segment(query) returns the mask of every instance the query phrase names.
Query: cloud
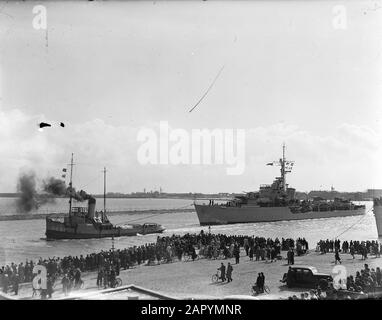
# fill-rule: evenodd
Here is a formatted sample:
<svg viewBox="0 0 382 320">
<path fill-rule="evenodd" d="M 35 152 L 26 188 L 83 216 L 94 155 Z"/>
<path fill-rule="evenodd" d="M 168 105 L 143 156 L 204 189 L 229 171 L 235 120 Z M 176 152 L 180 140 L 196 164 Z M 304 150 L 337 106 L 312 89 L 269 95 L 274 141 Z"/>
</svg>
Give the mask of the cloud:
<svg viewBox="0 0 382 320">
<path fill-rule="evenodd" d="M 267 162 L 278 159 L 281 155 L 281 146 L 284 141 L 287 145 L 287 158 L 295 161 L 293 173 L 287 177 L 297 189 L 309 190 L 317 188 L 329 188 L 332 183 L 341 190 L 362 190 L 374 186 L 381 186 L 382 176 L 379 163 L 382 155 L 382 139 L 380 134 L 367 127 L 350 124 L 342 124 L 335 129 L 333 134 L 316 134 L 292 125 L 277 124 L 267 127 L 260 127 L 249 130 L 247 146 L 252 150 L 247 152 L 249 158 L 247 162 L 247 168 L 259 168 L 251 174 L 256 176 L 259 183 L 271 182 L 269 169 L 259 170 Z"/>
<path fill-rule="evenodd" d="M 81 124 L 67 124 L 64 129 L 58 125 L 47 128 L 42 131 L 38 131 L 38 123 L 44 120 L 50 123 L 59 123 L 61 119 L 47 119 L 42 115 L 30 115 L 18 109 L 6 111 L 0 109 L 0 154 L 2 155 L 0 173 L 3 178 L 0 192 L 10 192 L 15 191 L 17 177 L 20 172 L 32 169 L 41 177 L 48 174 L 61 176 L 61 168 L 66 167 L 70 159 L 70 155 L 73 151 L 75 155 L 77 173 L 87 181 L 94 175 L 99 173 L 103 166 L 113 166 L 119 169 L 128 167 L 135 161 L 135 146 L 136 134 L 134 128 L 126 127 L 116 127 L 106 124 L 103 120 L 93 119 Z"/>
<path fill-rule="evenodd" d="M 382 142 L 381 135 L 368 127 L 345 123 L 341 125 L 331 134 L 315 134 L 294 125 L 280 124 L 259 127 L 246 130 L 246 168 L 243 175 L 229 177 L 226 173 L 226 165 L 140 165 L 137 160 L 137 151 L 140 145 L 137 139 L 137 132 L 144 127 L 115 126 L 100 119 L 90 119 L 84 123 L 76 124 L 66 123 L 65 129 L 57 125 L 39 132 L 37 124 L 41 121 L 59 124 L 61 119 L 47 119 L 42 115 L 31 115 L 20 110 L 14 109 L 5 111 L 0 109 L 0 146 L 1 160 L 0 173 L 2 177 L 1 192 L 11 192 L 16 190 L 16 181 L 21 170 L 33 169 L 41 179 L 49 175 L 60 177 L 62 168 L 67 166 L 73 151 L 75 155 L 75 184 L 79 188 L 85 187 L 91 193 L 102 192 L 102 169 L 105 165 L 109 171 L 107 183 L 108 190 L 126 192 L 163 187 L 164 190 L 176 192 L 204 192 L 256 190 L 259 184 L 272 182 L 273 178 L 279 174 L 278 169 L 264 166 L 270 161 L 277 160 L 281 155 L 281 146 L 284 141 L 287 145 L 287 158 L 295 161 L 293 173 L 287 176 L 290 184 L 300 190 L 310 190 L 323 186 L 329 188 L 331 184 L 341 190 L 360 190 L 381 185 L 382 178 L 379 166 Z M 149 122 L 144 126 L 158 132 L 158 122 Z M 170 130 L 178 128 L 173 123 L 169 123 Z M 96 183 L 88 183 L 98 177 L 101 180 Z"/>
</svg>

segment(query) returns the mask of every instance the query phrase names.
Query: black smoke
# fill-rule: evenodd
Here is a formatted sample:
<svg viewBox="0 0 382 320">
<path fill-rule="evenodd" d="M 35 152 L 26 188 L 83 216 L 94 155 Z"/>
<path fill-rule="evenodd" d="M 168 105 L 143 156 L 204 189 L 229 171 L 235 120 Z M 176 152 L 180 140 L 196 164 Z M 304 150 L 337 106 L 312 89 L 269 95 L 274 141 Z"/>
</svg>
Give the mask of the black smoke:
<svg viewBox="0 0 382 320">
<path fill-rule="evenodd" d="M 68 194 L 68 189 L 65 183 L 63 180 L 52 177 L 49 178 L 44 180 L 43 183 L 43 191 L 51 195 L 59 196 L 63 196 Z"/>
<path fill-rule="evenodd" d="M 20 195 L 16 202 L 18 209 L 22 212 L 28 212 L 35 209 L 39 208 L 38 197 L 36 187 L 37 183 L 36 182 L 36 174 L 32 171 L 30 172 L 24 173 L 20 175 L 17 185 L 17 191 Z"/>
<path fill-rule="evenodd" d="M 29 212 L 33 210 L 37 210 L 41 206 L 47 203 L 54 203 L 57 196 L 64 196 L 68 194 L 68 189 L 64 181 L 53 177 L 48 178 L 43 180 L 39 186 L 35 171 L 23 172 L 19 177 L 17 185 L 17 192 L 20 194 L 16 202 L 17 207 L 20 212 Z"/>
<path fill-rule="evenodd" d="M 76 188 L 70 188 L 69 186 L 68 191 L 68 195 L 71 195 L 73 198 L 74 199 L 81 202 L 93 198 L 90 194 L 86 193 L 84 190 L 80 190 L 78 193 L 75 189 Z"/>
<path fill-rule="evenodd" d="M 41 205 L 48 203 L 54 203 L 56 197 L 71 196 L 76 200 L 81 202 L 93 198 L 90 194 L 86 193 L 84 190 L 76 191 L 75 188 L 67 187 L 63 180 L 52 177 L 45 179 L 40 184 L 38 184 L 36 175 L 34 171 L 31 171 L 20 174 L 17 185 L 17 192 L 19 193 L 19 197 L 17 200 L 17 207 L 20 212 L 29 212 L 33 210 L 37 210 Z"/>
</svg>

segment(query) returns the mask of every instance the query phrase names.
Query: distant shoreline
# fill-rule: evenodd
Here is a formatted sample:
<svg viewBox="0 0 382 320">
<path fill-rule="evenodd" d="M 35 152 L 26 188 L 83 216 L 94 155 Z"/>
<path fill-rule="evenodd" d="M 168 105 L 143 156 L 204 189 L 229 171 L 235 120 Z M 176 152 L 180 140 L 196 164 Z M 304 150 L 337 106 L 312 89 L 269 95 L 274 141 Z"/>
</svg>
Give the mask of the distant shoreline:
<svg viewBox="0 0 382 320">
<path fill-rule="evenodd" d="M 224 198 L 224 197 L 217 195 L 201 195 L 183 196 L 179 195 L 179 196 L 174 195 L 164 196 L 145 196 L 125 195 L 121 196 L 115 195 L 106 195 L 106 199 L 161 199 L 187 200 L 210 199 L 220 199 Z M 22 194 L 15 193 L 0 193 L 0 198 L 17 198 Z M 68 199 L 70 198 L 65 196 L 65 197 L 54 196 L 51 198 L 58 199 Z M 103 195 L 93 195 L 93 197 L 98 198 L 103 198 Z"/>
<path fill-rule="evenodd" d="M 61 218 L 67 216 L 68 213 L 53 213 L 49 214 L 45 213 L 35 214 L 23 213 L 25 214 L 3 215 L 0 216 L 0 221 L 28 220 L 33 220 L 44 219 L 47 217 L 59 217 Z M 137 214 L 152 214 L 171 213 L 180 212 L 178 211 L 185 212 L 192 212 L 196 211 L 192 208 L 186 209 L 158 209 L 138 210 L 134 210 L 112 211 L 107 211 L 107 215 L 110 216 L 126 214 L 126 215 Z"/>
<path fill-rule="evenodd" d="M 153 192 L 135 192 L 128 194 L 113 192 L 106 193 L 106 199 L 177 199 L 182 200 L 223 199 L 232 198 L 240 194 L 238 193 L 213 193 L 209 194 L 201 193 L 161 193 L 157 191 Z M 296 191 L 295 197 L 299 200 L 305 200 L 312 199 L 315 197 L 320 197 L 324 199 L 331 200 L 337 197 L 353 201 L 370 201 L 375 198 L 382 196 L 382 190 L 377 190 L 369 189 L 365 192 L 346 192 L 318 190 L 313 190 L 309 192 L 304 192 Z M 18 193 L 0 193 L 0 198 L 17 198 L 21 195 Z M 94 194 L 93 197 L 98 198 L 103 198 L 104 194 Z M 69 198 L 67 197 L 52 197 L 57 199 L 62 198 Z M 240 193 L 242 196 L 244 193 Z"/>
</svg>

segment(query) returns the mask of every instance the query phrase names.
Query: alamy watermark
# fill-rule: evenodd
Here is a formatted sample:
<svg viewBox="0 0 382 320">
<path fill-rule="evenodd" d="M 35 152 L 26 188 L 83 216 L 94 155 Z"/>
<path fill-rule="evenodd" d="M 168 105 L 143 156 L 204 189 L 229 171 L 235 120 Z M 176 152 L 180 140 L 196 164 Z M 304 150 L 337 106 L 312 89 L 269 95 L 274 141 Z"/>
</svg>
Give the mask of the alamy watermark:
<svg viewBox="0 0 382 320">
<path fill-rule="evenodd" d="M 47 28 L 47 10 L 45 6 L 43 5 L 37 5 L 33 7 L 32 12 L 34 15 L 33 19 L 32 20 L 32 25 L 34 29 L 39 30 L 41 29 L 46 30 Z"/>
<path fill-rule="evenodd" d="M 175 165 L 183 164 L 200 165 L 225 165 L 227 175 L 239 175 L 244 173 L 245 167 L 245 129 L 193 129 L 190 131 L 183 129 L 170 129 L 169 125 L 167 121 L 160 121 L 158 130 L 147 128 L 142 128 L 138 133 L 137 138 L 138 142 L 142 142 L 137 152 L 137 159 L 140 164 L 166 165 L 170 164 Z"/>
<path fill-rule="evenodd" d="M 332 9 L 333 18 L 332 21 L 332 25 L 334 29 L 341 30 L 346 30 L 347 28 L 347 11 L 345 6 L 343 5 L 335 5 Z"/>
</svg>

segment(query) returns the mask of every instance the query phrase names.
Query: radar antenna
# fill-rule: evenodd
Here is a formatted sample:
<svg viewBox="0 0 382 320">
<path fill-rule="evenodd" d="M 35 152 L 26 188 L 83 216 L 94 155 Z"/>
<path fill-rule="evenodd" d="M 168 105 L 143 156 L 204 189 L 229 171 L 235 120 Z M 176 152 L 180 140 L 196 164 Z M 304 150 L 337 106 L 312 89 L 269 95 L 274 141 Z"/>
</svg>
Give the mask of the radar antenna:
<svg viewBox="0 0 382 320">
<path fill-rule="evenodd" d="M 292 161 L 286 160 L 285 153 L 285 151 L 286 147 L 284 142 L 283 145 L 283 153 L 282 158 L 279 159 L 279 161 L 274 161 L 266 164 L 269 165 L 276 165 L 282 167 L 280 168 L 281 176 L 281 182 L 283 191 L 286 192 L 287 187 L 286 178 L 286 174 L 291 172 L 294 165 L 294 161 Z"/>
</svg>

